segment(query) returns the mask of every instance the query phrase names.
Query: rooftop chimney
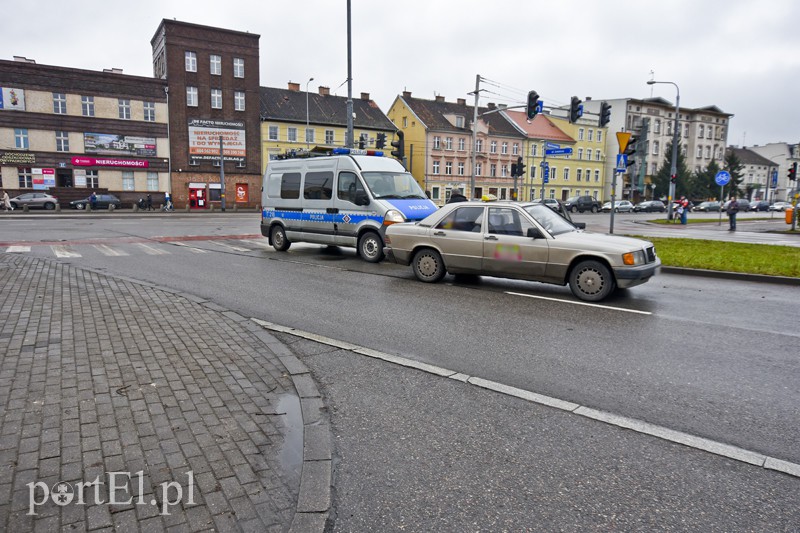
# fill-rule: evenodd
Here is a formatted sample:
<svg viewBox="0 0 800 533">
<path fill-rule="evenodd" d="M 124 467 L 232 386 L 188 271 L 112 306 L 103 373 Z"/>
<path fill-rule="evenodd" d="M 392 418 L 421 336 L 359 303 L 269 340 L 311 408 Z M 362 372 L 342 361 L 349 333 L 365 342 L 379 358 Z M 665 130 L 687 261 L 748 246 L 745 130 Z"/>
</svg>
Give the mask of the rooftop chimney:
<svg viewBox="0 0 800 533">
<path fill-rule="evenodd" d="M 20 62 L 24 62 L 34 64 L 37 62 L 33 59 L 29 59 L 25 57 L 21 56 L 13 56 L 14 61 Z"/>
<path fill-rule="evenodd" d="M 445 102 L 445 97 L 442 95 L 438 95 L 435 97 L 435 101 L 438 102 Z"/>
<path fill-rule="evenodd" d="M 497 107 L 496 103 L 490 102 L 487 106 L 489 110 L 493 110 L 497 108 Z"/>
<path fill-rule="evenodd" d="M 369 93 L 363 92 L 361 94 L 361 99 L 367 101 L 371 100 L 370 99 L 370 97 Z"/>
<path fill-rule="evenodd" d="M 109 69 L 103 69 L 103 72 L 110 73 L 121 74 L 123 73 L 123 69 L 117 68 L 113 68 Z"/>
<path fill-rule="evenodd" d="M 458 98 L 457 101 L 458 105 L 466 105 L 466 100 L 463 98 Z"/>
<path fill-rule="evenodd" d="M 402 96 L 405 98 L 411 98 L 412 93 L 409 91 L 403 91 Z"/>
<path fill-rule="evenodd" d="M 319 86 L 319 94 L 323 96 L 328 96 L 330 95 L 330 91 L 329 87 L 323 86 Z"/>
<path fill-rule="evenodd" d="M 299 83 L 291 82 L 291 80 L 288 84 L 288 89 L 289 91 L 298 92 L 300 91 L 300 85 Z"/>
</svg>

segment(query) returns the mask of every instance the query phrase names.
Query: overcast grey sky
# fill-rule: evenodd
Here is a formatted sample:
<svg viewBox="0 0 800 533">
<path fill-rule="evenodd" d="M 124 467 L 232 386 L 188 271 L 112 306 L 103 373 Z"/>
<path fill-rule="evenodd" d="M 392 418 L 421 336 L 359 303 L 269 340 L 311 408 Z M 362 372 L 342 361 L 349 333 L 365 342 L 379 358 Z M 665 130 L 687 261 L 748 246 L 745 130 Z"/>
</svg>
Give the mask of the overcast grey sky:
<svg viewBox="0 0 800 533">
<path fill-rule="evenodd" d="M 474 90 L 476 74 L 493 81 L 480 101 L 521 105 L 528 90 L 535 89 L 547 105 L 564 105 L 573 95 L 595 99 L 660 96 L 674 103 L 675 88 L 668 85 L 646 86 L 648 78 L 678 83 L 683 107 L 714 105 L 733 115 L 728 144 L 745 145 L 800 141 L 800 108 L 795 97 L 800 83 L 800 3 L 796 0 L 637 0 L 559 0 L 548 2 L 528 0 L 405 0 L 396 3 L 352 0 L 353 95 L 368 92 L 385 112 L 403 89 L 425 99 L 442 94 L 450 102 Z M 134 3 L 42 0 L 14 3 L 13 12 L 7 9 L 0 28 L 0 58 L 11 59 L 15 54 L 35 59 L 39 63 L 97 70 L 116 67 L 135 75 L 152 76 L 150 40 L 163 17 L 260 34 L 261 86 L 284 87 L 290 80 L 304 85 L 313 76 L 312 90 L 323 84 L 340 96 L 347 96 L 347 31 L 346 0 L 241 1 L 140 1 Z"/>
</svg>

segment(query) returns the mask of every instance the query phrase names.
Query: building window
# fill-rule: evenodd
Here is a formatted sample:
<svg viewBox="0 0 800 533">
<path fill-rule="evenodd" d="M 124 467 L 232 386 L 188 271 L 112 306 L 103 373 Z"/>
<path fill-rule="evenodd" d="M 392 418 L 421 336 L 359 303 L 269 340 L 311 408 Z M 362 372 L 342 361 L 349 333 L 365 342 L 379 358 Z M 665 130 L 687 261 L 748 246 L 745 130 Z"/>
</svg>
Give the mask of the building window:
<svg viewBox="0 0 800 533">
<path fill-rule="evenodd" d="M 124 191 L 131 191 L 135 190 L 134 175 L 133 171 L 122 171 L 122 187 Z"/>
<path fill-rule="evenodd" d="M 147 181 L 146 185 L 148 191 L 159 191 L 159 185 L 158 174 L 155 172 L 147 172 Z"/>
<path fill-rule="evenodd" d="M 452 141 L 453 141 L 452 137 L 447 137 L 445 140 L 445 149 L 448 150 L 452 150 Z"/>
<path fill-rule="evenodd" d="M 56 93 L 52 93 L 53 101 L 53 112 L 56 114 L 66 114 L 66 95 L 63 93 Z"/>
<path fill-rule="evenodd" d="M 602 157 L 602 154 L 600 149 L 596 149 L 598 150 L 595 150 L 595 161 L 601 161 Z"/>
<path fill-rule="evenodd" d="M 210 55 L 210 75 L 221 75 L 222 73 L 221 60 L 221 56 L 217 55 Z"/>
<path fill-rule="evenodd" d="M 325 132 L 325 144 L 328 145 L 333 145 L 335 141 L 335 134 L 334 130 L 326 129 Z"/>
<path fill-rule="evenodd" d="M 594 180 L 597 184 L 600 180 L 600 172 L 599 170 L 595 170 L 594 173 Z"/>
<path fill-rule="evenodd" d="M 233 63 L 233 73 L 235 78 L 244 78 L 244 58 L 234 58 Z"/>
<path fill-rule="evenodd" d="M 582 180 L 582 169 L 578 168 L 576 171 L 576 180 L 577 182 L 581 182 Z"/>
<path fill-rule="evenodd" d="M 685 124 L 684 127 L 684 132 L 683 137 L 688 137 L 689 135 L 689 124 Z"/>
<path fill-rule="evenodd" d="M 403 117 L 402 120 L 402 127 L 404 128 L 408 128 L 408 119 L 407 117 Z"/>
<path fill-rule="evenodd" d="M 242 91 L 234 91 L 234 107 L 235 111 L 245 111 L 245 93 Z"/>
<path fill-rule="evenodd" d="M 155 102 L 147 102 L 146 100 L 143 104 L 144 120 L 146 121 L 155 122 L 156 118 L 155 117 Z"/>
<path fill-rule="evenodd" d="M 297 142 L 297 128 L 295 127 L 290 127 L 288 128 L 287 129 L 287 140 L 290 142 Z"/>
<path fill-rule="evenodd" d="M 536 144 L 532 144 L 531 147 L 531 156 L 536 157 L 538 153 L 538 145 Z"/>
<path fill-rule="evenodd" d="M 480 176 L 482 173 L 482 163 L 478 162 L 480 163 L 476 163 L 475 168 L 475 174 L 476 176 Z"/>
<path fill-rule="evenodd" d="M 314 128 L 306 128 L 305 133 L 305 137 L 306 143 L 311 143 L 315 142 L 315 132 Z"/>
<path fill-rule="evenodd" d="M 222 89 L 211 89 L 211 109 L 222 109 Z"/>
<path fill-rule="evenodd" d="M 563 177 L 564 181 L 569 181 L 569 177 L 570 169 L 567 167 L 566 166 L 563 170 Z"/>
<path fill-rule="evenodd" d="M 279 129 L 277 125 L 270 125 L 268 128 L 268 140 L 273 141 L 278 141 L 279 137 Z"/>
<path fill-rule="evenodd" d="M 708 159 L 711 157 L 711 146 L 706 146 L 705 149 L 705 158 Z"/>
<path fill-rule="evenodd" d="M 20 149 L 29 149 L 28 129 L 14 129 L 15 144 L 15 148 Z"/>
<path fill-rule="evenodd" d="M 69 152 L 69 141 L 68 132 L 64 131 L 55 131 L 56 151 L 59 152 Z"/>
<path fill-rule="evenodd" d="M 433 148 L 436 149 L 440 149 L 441 145 L 441 141 L 440 137 L 436 136 L 434 136 L 433 141 Z"/>
<path fill-rule="evenodd" d="M 440 188 L 439 186 L 435 186 L 431 188 L 431 199 L 435 201 L 439 200 L 440 198 Z"/>
<path fill-rule="evenodd" d="M 185 70 L 188 72 L 197 72 L 197 56 L 195 52 L 187 51 L 185 53 Z"/>
<path fill-rule="evenodd" d="M 451 161 L 447 161 L 445 164 L 445 174 L 448 175 L 452 175 L 452 163 Z"/>
<path fill-rule="evenodd" d="M 705 131 L 704 129 L 704 125 L 700 124 L 698 130 L 698 138 L 702 139 L 704 136 Z"/>
<path fill-rule="evenodd" d="M 465 166 L 464 162 L 459 162 L 458 165 L 458 175 L 462 176 L 465 175 Z"/>
<path fill-rule="evenodd" d="M 658 119 L 657 118 L 654 122 L 654 133 L 656 134 L 660 134 L 661 132 L 661 121 Z"/>
<path fill-rule="evenodd" d="M 86 170 L 86 186 L 89 188 L 98 188 L 98 184 L 99 180 L 98 175 L 98 170 Z"/>
<path fill-rule="evenodd" d="M 501 146 L 501 153 L 504 154 L 508 154 L 508 144 L 507 142 L 503 142 Z"/>
<path fill-rule="evenodd" d="M 652 154 L 657 156 L 659 155 L 660 145 L 659 141 L 653 141 L 653 150 Z"/>
<path fill-rule="evenodd" d="M 197 87 L 187 86 L 186 89 L 186 96 L 187 100 L 186 105 L 189 107 L 198 107 L 198 91 Z"/>
<path fill-rule="evenodd" d="M 456 119 L 456 127 L 459 128 L 463 128 L 465 123 L 465 120 L 463 116 L 457 116 Z"/>
<path fill-rule="evenodd" d="M 493 154 L 497 153 L 497 141 L 491 141 L 490 146 L 490 153 L 494 153 Z"/>
<path fill-rule="evenodd" d="M 128 120 L 131 119 L 131 104 L 130 99 L 123 99 L 119 98 L 118 101 L 118 116 L 120 119 L 124 119 Z"/>
<path fill-rule="evenodd" d="M 496 177 L 497 173 L 497 165 L 495 164 L 491 164 L 490 167 L 490 177 Z"/>
<path fill-rule="evenodd" d="M 476 152 L 483 152 L 483 140 L 481 139 L 477 139 L 476 142 Z"/>
<path fill-rule="evenodd" d="M 594 130 L 590 129 L 589 129 L 587 133 L 587 140 L 589 141 L 593 141 Z"/>
<path fill-rule="evenodd" d="M 596 139 L 598 143 L 602 143 L 602 130 L 598 130 L 597 133 Z"/>
<path fill-rule="evenodd" d="M 578 148 L 577 155 L 577 159 L 579 160 L 583 159 L 583 155 L 584 151 L 583 148 Z"/>
<path fill-rule="evenodd" d="M 32 188 L 32 173 L 31 168 L 27 167 L 18 167 L 19 188 Z"/>
<path fill-rule="evenodd" d="M 459 138 L 458 141 L 458 150 L 461 151 L 465 151 L 465 139 L 463 138 Z"/>
<path fill-rule="evenodd" d="M 82 110 L 82 115 L 91 117 L 95 116 L 94 100 L 94 96 L 81 96 Z"/>
<path fill-rule="evenodd" d="M 507 165 L 503 164 L 500 168 L 501 173 L 501 177 L 507 177 L 508 173 L 508 169 Z"/>
<path fill-rule="evenodd" d="M 513 143 L 512 148 L 512 155 L 519 155 L 519 144 L 517 143 Z"/>
<path fill-rule="evenodd" d="M 553 166 L 552 165 L 549 169 L 549 179 L 555 180 L 557 175 L 557 168 Z"/>
<path fill-rule="evenodd" d="M 578 133 L 578 139 L 579 141 L 583 141 L 584 139 L 584 130 L 583 128 L 579 128 Z"/>
<path fill-rule="evenodd" d="M 700 145 L 697 146 L 697 150 L 696 157 L 698 158 L 702 158 L 702 153 L 703 147 Z"/>
<path fill-rule="evenodd" d="M 434 161 L 433 164 L 433 171 L 432 171 L 434 175 L 438 175 L 440 172 L 440 162 L 438 161 Z"/>
</svg>

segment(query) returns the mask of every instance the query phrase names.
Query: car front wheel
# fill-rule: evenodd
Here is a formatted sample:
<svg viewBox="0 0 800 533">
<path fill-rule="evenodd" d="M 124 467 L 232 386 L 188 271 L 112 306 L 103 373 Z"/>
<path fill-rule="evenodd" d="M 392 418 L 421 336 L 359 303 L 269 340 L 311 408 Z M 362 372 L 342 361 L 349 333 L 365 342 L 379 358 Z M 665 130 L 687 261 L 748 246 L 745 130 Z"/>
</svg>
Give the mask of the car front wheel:
<svg viewBox="0 0 800 533">
<path fill-rule="evenodd" d="M 574 206 L 569 210 L 573 213 L 577 213 L 578 211 L 578 210 L 577 206 Z"/>
<path fill-rule="evenodd" d="M 47 210 L 54 210 L 55 208 L 55 204 L 49 202 L 44 204 L 44 208 Z"/>
<path fill-rule="evenodd" d="M 78 204 L 77 203 L 75 207 L 79 210 L 81 210 L 85 209 L 85 204 L 81 203 Z"/>
<path fill-rule="evenodd" d="M 372 263 L 378 263 L 384 258 L 383 249 L 383 243 L 379 235 L 373 231 L 367 231 L 359 238 L 358 245 L 358 254 L 366 261 Z"/>
<path fill-rule="evenodd" d="M 598 211 L 598 210 L 597 206 L 592 206 L 591 211 L 591 212 L 596 214 Z"/>
<path fill-rule="evenodd" d="M 580 299 L 586 301 L 600 301 L 606 298 L 616 287 L 615 281 L 609 269 L 603 263 L 593 260 L 586 260 L 576 265 L 570 273 L 569 282 L 570 288 L 574 295 Z"/>
<path fill-rule="evenodd" d="M 279 225 L 275 225 L 272 229 L 270 234 L 273 246 L 276 251 L 284 251 L 288 250 L 291 244 L 286 236 L 285 231 L 283 227 Z"/>
<path fill-rule="evenodd" d="M 434 283 L 439 281 L 446 275 L 446 269 L 441 256 L 436 250 L 430 249 L 423 249 L 415 253 L 412 263 L 414 273 L 418 280 L 428 283 Z"/>
</svg>

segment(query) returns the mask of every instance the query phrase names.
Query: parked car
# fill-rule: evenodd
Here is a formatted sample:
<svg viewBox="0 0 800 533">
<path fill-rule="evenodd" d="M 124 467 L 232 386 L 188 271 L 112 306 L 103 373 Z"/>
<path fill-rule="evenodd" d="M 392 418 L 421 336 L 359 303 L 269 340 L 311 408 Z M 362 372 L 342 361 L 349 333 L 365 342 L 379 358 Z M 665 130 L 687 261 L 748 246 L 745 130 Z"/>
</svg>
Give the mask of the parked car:
<svg viewBox="0 0 800 533">
<path fill-rule="evenodd" d="M 755 200 L 750 202 L 750 210 L 755 211 L 768 211 L 770 206 L 769 202 L 762 200 Z"/>
<path fill-rule="evenodd" d="M 107 209 L 113 205 L 115 209 L 120 208 L 122 204 L 119 198 L 110 194 L 96 194 L 97 202 L 97 209 Z M 88 204 L 90 207 L 91 200 L 91 196 L 87 197 L 87 198 L 70 202 L 70 207 L 74 209 L 82 210 L 86 209 Z"/>
<path fill-rule="evenodd" d="M 30 208 L 37 208 L 49 210 L 54 210 L 58 204 L 58 198 L 49 194 L 40 192 L 34 192 L 32 193 L 25 193 L 10 199 L 11 206 L 15 209 L 19 209 L 26 205 Z"/>
<path fill-rule="evenodd" d="M 634 212 L 662 212 L 662 213 L 666 211 L 666 207 L 664 203 L 657 200 L 649 201 L 642 202 L 634 206 Z"/>
<path fill-rule="evenodd" d="M 597 213 L 600 209 L 601 205 L 599 201 L 592 197 L 587 195 L 588 196 L 574 196 L 565 200 L 565 206 L 571 213 L 590 211 L 593 213 Z"/>
<path fill-rule="evenodd" d="M 737 204 L 738 212 L 750 212 L 750 204 L 748 200 L 741 199 L 737 199 Z M 731 200 L 727 200 L 724 204 L 722 209 L 727 212 L 729 204 L 731 203 Z"/>
<path fill-rule="evenodd" d="M 626 200 L 615 201 L 614 210 L 616 212 L 629 212 L 633 211 L 634 205 L 630 201 Z M 611 212 L 611 202 L 606 202 L 601 209 L 604 212 Z"/>
<path fill-rule="evenodd" d="M 792 204 L 788 202 L 780 201 L 778 201 L 769 206 L 769 211 L 782 211 L 780 212 L 786 211 L 787 208 L 791 208 Z"/>
<path fill-rule="evenodd" d="M 644 283 L 657 273 L 661 263 L 651 242 L 631 238 L 578 231 L 575 226 L 544 205 L 532 203 L 492 202 L 447 204 L 418 223 L 397 223 L 386 227 L 386 258 L 402 265 L 411 265 L 415 276 L 422 282 L 438 282 L 448 273 L 492 276 L 535 281 L 569 286 L 575 296 L 585 301 L 598 301 L 607 297 L 617 288 L 628 288 Z"/>
<path fill-rule="evenodd" d="M 717 201 L 704 201 L 697 205 L 694 209 L 695 211 L 706 212 L 720 212 L 720 203 Z"/>
</svg>

